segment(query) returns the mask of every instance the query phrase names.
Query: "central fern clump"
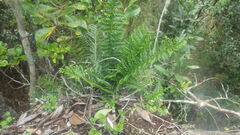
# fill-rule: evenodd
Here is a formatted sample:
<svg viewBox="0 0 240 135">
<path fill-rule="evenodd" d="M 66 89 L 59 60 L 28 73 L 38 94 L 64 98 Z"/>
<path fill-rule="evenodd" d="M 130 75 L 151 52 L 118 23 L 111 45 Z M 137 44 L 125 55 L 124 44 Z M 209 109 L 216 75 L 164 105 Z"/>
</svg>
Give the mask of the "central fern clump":
<svg viewBox="0 0 240 135">
<path fill-rule="evenodd" d="M 114 95 L 115 98 L 119 97 L 119 92 L 124 89 L 127 90 L 147 90 L 153 87 L 155 84 L 154 76 L 155 72 L 153 69 L 153 64 L 160 60 L 160 59 L 166 55 L 171 55 L 174 51 L 174 49 L 181 47 L 182 42 L 177 40 L 168 39 L 161 41 L 161 47 L 157 47 L 155 53 L 153 53 L 153 43 L 154 37 L 153 32 L 142 26 L 133 31 L 129 37 L 124 36 L 125 31 L 124 27 L 127 23 L 124 12 L 123 8 L 120 2 L 116 0 L 110 0 L 103 6 L 106 6 L 99 17 L 98 24 L 90 25 L 88 31 L 81 39 L 85 41 L 87 48 L 87 53 L 86 60 L 91 64 L 85 65 L 81 64 L 73 66 L 67 66 L 60 71 L 64 73 L 70 77 L 80 81 L 84 81 L 84 82 L 92 87 L 109 95 L 109 94 Z"/>
</svg>

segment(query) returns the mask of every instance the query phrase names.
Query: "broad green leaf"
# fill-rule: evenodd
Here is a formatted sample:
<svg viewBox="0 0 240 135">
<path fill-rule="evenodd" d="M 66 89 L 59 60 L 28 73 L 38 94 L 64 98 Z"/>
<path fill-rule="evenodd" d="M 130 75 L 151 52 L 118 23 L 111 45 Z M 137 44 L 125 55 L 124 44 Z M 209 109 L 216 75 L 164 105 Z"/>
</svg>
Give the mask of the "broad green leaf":
<svg viewBox="0 0 240 135">
<path fill-rule="evenodd" d="M 82 2 L 91 3 L 92 3 L 92 0 L 81 0 Z"/>
<path fill-rule="evenodd" d="M 169 76 L 170 75 L 169 71 L 168 71 L 161 66 L 159 65 L 155 65 L 155 68 L 161 73 L 166 76 Z"/>
<path fill-rule="evenodd" d="M 59 37 L 58 37 L 56 41 L 59 42 L 66 41 L 72 38 L 69 36 L 61 36 Z"/>
<path fill-rule="evenodd" d="M 86 21 L 80 18 L 78 18 L 74 16 L 65 16 L 65 18 L 67 22 L 68 23 L 64 23 L 68 26 L 74 28 L 79 27 L 79 26 L 83 28 L 87 29 L 87 25 Z"/>
<path fill-rule="evenodd" d="M 185 81 L 190 81 L 189 78 L 186 77 L 178 74 L 175 74 L 175 79 L 179 82 L 181 83 Z"/>
<path fill-rule="evenodd" d="M 77 10 L 86 10 L 88 6 L 87 5 L 86 3 L 80 2 L 79 3 L 73 4 L 71 7 Z"/>
<path fill-rule="evenodd" d="M 60 14 L 58 17 L 64 16 L 69 14 L 73 12 L 74 10 L 75 12 L 75 9 L 71 7 L 66 7 L 68 8 L 64 8 L 64 9 Z"/>
<path fill-rule="evenodd" d="M 6 48 L 4 43 L 0 41 L 0 54 L 4 54 L 6 52 L 7 48 Z"/>
<path fill-rule="evenodd" d="M 87 29 L 87 25 L 85 21 L 86 20 L 79 20 L 81 19 L 77 20 L 76 21 L 67 23 L 67 26 L 74 28 L 79 27 L 79 26 L 84 28 Z"/>
<path fill-rule="evenodd" d="M 82 34 L 81 30 L 77 29 L 76 31 L 75 29 L 75 34 L 78 36 Z"/>
<path fill-rule="evenodd" d="M 38 8 L 39 10 L 39 12 L 44 13 L 48 13 L 53 11 L 57 9 L 57 8 L 49 6 L 50 5 L 40 4 Z"/>
<path fill-rule="evenodd" d="M 48 56 L 49 55 L 47 50 L 43 49 L 38 49 L 38 51 L 37 51 L 39 56 Z"/>
<path fill-rule="evenodd" d="M 100 119 L 102 115 L 103 116 L 105 116 L 113 109 L 101 109 L 103 110 L 99 110 L 98 113 L 97 111 L 94 117 L 96 119 Z"/>
<path fill-rule="evenodd" d="M 57 62 L 56 58 L 54 58 L 52 59 L 53 63 L 57 64 L 55 63 Z"/>
<path fill-rule="evenodd" d="M 193 69 L 199 69 L 200 67 L 196 65 L 191 65 L 193 66 L 188 66 L 188 68 Z"/>
<path fill-rule="evenodd" d="M 126 10 L 125 15 L 126 17 L 130 18 L 136 16 L 140 13 L 141 9 L 139 6 L 135 5 L 134 5 L 130 7 Z"/>
<path fill-rule="evenodd" d="M 130 3 L 129 1 L 128 7 L 131 7 L 134 3 L 138 1 L 139 0 L 130 0 Z"/>
<path fill-rule="evenodd" d="M 8 56 L 6 55 L 0 55 L 0 60 L 4 60 L 8 59 Z"/>
<path fill-rule="evenodd" d="M 196 37 L 196 40 L 201 41 L 205 40 L 204 39 L 203 37 L 198 37 L 200 36 Z"/>
<path fill-rule="evenodd" d="M 23 54 L 22 53 L 22 47 L 19 45 L 15 47 L 16 56 L 17 55 Z"/>
<path fill-rule="evenodd" d="M 7 50 L 7 54 L 8 56 L 12 56 L 16 55 L 15 49 L 13 48 L 11 48 Z"/>
<path fill-rule="evenodd" d="M 35 32 L 35 40 L 38 42 L 43 42 L 53 33 L 56 28 L 56 26 L 55 26 L 48 28 L 44 28 L 40 29 Z"/>
<path fill-rule="evenodd" d="M 101 135 L 101 132 L 95 129 L 96 128 L 91 128 L 88 134 L 89 135 Z"/>
<path fill-rule="evenodd" d="M 0 60 L 0 67 L 7 66 L 8 65 L 8 61 L 6 60 Z"/>
</svg>

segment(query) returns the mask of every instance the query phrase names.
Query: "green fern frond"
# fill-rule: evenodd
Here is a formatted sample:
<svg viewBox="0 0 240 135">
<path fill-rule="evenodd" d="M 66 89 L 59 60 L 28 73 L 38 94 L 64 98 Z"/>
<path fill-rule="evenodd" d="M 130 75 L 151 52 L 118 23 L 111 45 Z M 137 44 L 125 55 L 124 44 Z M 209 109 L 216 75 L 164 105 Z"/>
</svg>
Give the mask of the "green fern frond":
<svg viewBox="0 0 240 135">
<path fill-rule="evenodd" d="M 104 8 L 103 14 L 100 17 L 100 21 L 99 26 L 101 30 L 103 33 L 101 47 L 102 57 L 105 58 L 113 57 L 118 58 L 119 54 L 119 48 L 124 44 L 123 40 L 124 28 L 123 28 L 125 24 L 124 23 L 125 19 L 124 16 L 124 12 L 123 12 L 121 3 L 117 0 L 109 0 L 106 4 Z M 118 63 L 117 63 L 114 61 L 110 61 L 107 63 L 105 63 L 104 67 L 108 69 L 115 69 L 115 68 Z"/>
<path fill-rule="evenodd" d="M 91 86 L 95 88 L 97 88 L 107 93 L 111 93 L 112 95 L 113 91 L 110 89 L 112 89 L 112 85 L 103 79 L 99 77 L 101 77 L 101 76 L 94 72 L 94 71 L 91 67 L 85 68 L 84 67 L 80 65 L 75 65 L 77 66 L 69 66 L 61 69 L 60 72 L 65 74 L 74 79 L 78 80 L 78 81 L 82 80 L 89 84 Z"/>
<path fill-rule="evenodd" d="M 124 47 L 122 47 L 121 52 L 121 58 L 123 62 L 123 64 L 119 67 L 120 73 L 121 73 L 123 77 L 120 79 L 119 84 L 120 85 L 125 83 L 128 82 L 131 77 L 136 76 L 141 72 L 145 72 L 145 71 L 154 61 L 155 60 L 154 57 L 151 52 L 152 49 L 153 39 L 152 33 L 145 27 L 140 27 L 132 33 L 132 34 Z"/>
<path fill-rule="evenodd" d="M 153 35 L 151 31 L 150 31 L 145 27 L 139 27 L 138 29 L 133 32 L 128 41 L 126 45 L 121 50 L 121 61 L 123 61 L 123 63 L 119 68 L 119 73 L 121 73 L 122 77 L 119 81 L 119 88 L 123 85 L 129 84 L 129 82 L 131 82 L 131 86 L 135 86 L 134 85 L 138 86 L 140 82 L 141 82 L 147 85 L 142 87 L 144 89 L 151 81 L 153 77 L 154 73 L 155 72 L 148 72 L 151 71 L 151 66 L 155 63 L 159 61 L 165 56 L 170 56 L 175 52 L 181 48 L 185 42 L 184 38 L 172 39 L 168 39 L 162 40 L 161 45 L 156 49 L 156 53 L 153 53 Z"/>
<path fill-rule="evenodd" d="M 79 37 L 78 43 L 85 47 L 84 49 L 85 53 L 85 57 L 84 57 L 86 61 L 90 62 L 93 66 L 94 65 L 101 59 L 100 50 L 100 43 L 99 43 L 101 38 L 100 35 L 100 31 L 97 27 L 96 25 L 89 25 L 88 28 L 88 30 Z"/>
<path fill-rule="evenodd" d="M 96 25 L 91 25 L 87 28 L 89 28 L 86 37 L 89 42 L 88 43 L 89 53 L 88 58 L 89 58 L 91 63 L 95 65 L 96 64 L 100 61 L 101 57 L 100 50 L 100 41 L 98 40 L 102 39 L 100 37 L 100 31 L 97 27 Z"/>
</svg>

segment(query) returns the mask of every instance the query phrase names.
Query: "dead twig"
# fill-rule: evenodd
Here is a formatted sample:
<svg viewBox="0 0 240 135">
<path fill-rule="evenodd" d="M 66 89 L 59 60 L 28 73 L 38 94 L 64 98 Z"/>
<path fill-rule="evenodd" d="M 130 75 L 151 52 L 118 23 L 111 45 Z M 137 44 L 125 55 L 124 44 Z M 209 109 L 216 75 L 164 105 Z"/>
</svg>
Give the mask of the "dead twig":
<svg viewBox="0 0 240 135">
<path fill-rule="evenodd" d="M 143 129 L 140 129 L 135 126 L 132 124 L 128 122 L 126 123 L 129 125 L 140 132 L 141 132 L 148 135 L 153 135 L 147 132 Z"/>
<path fill-rule="evenodd" d="M 176 127 L 179 132 L 183 133 L 183 132 L 179 127 L 179 126 L 174 123 L 168 121 L 163 119 L 163 118 L 160 117 L 154 114 L 151 114 L 152 116 L 164 122 L 169 124 L 170 125 L 174 125 L 172 126 Z"/>
<path fill-rule="evenodd" d="M 226 98 L 221 97 L 213 98 L 205 100 L 203 100 L 194 95 L 190 90 L 197 87 L 210 80 L 219 80 L 216 78 L 210 78 L 203 80 L 203 81 L 192 86 L 187 88 L 185 91 L 189 98 L 187 99 L 189 100 L 159 100 L 162 102 L 166 102 L 183 103 L 192 104 L 197 106 L 201 108 L 206 107 L 212 108 L 213 109 L 224 113 L 231 114 L 238 117 L 240 120 L 240 112 L 237 112 L 232 110 L 221 108 L 220 106 L 216 106 L 209 103 L 209 102 L 214 101 L 216 102 L 216 100 L 225 100 L 227 99 L 228 101 L 227 95 Z"/>
<path fill-rule="evenodd" d="M 16 88 L 13 89 L 19 89 L 25 86 L 29 86 L 31 84 L 29 83 L 24 83 L 13 78 L 8 75 L 2 70 L 0 68 L 0 71 L 1 73 L 12 81 L 16 83 L 20 84 L 22 85 Z"/>
<path fill-rule="evenodd" d="M 81 94 L 72 89 L 67 83 L 64 77 L 62 75 L 61 78 L 63 81 L 66 87 L 74 93 L 80 96 L 83 96 L 83 94 Z"/>
</svg>

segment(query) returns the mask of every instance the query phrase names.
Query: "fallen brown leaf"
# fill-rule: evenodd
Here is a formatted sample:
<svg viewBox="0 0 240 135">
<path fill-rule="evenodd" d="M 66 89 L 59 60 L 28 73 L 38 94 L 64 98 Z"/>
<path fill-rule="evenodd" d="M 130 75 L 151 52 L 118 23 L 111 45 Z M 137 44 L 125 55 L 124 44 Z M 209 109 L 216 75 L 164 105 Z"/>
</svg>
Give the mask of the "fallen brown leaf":
<svg viewBox="0 0 240 135">
<path fill-rule="evenodd" d="M 53 119 L 59 117 L 62 113 L 63 109 L 63 105 L 59 106 L 51 115 L 51 119 Z"/>
<path fill-rule="evenodd" d="M 41 129 L 38 129 L 35 133 L 38 135 L 42 135 L 42 133 Z"/>
<path fill-rule="evenodd" d="M 26 112 L 22 114 L 21 115 L 18 120 L 17 123 L 18 126 L 20 122 L 21 123 L 27 116 L 27 112 Z"/>
<path fill-rule="evenodd" d="M 152 122 L 151 117 L 151 113 L 135 105 L 136 111 L 138 115 L 140 115 L 141 118 L 153 125 L 156 125 L 154 124 L 156 123 Z"/>
<path fill-rule="evenodd" d="M 32 128 L 28 128 L 25 130 L 29 133 L 33 134 L 35 131 L 36 130 Z"/>
<path fill-rule="evenodd" d="M 22 125 L 34 119 L 41 114 L 39 113 L 37 114 L 33 114 L 29 116 L 20 118 L 17 123 L 17 127 L 18 126 Z"/>
<path fill-rule="evenodd" d="M 69 112 L 65 114 L 64 114 L 63 118 L 67 119 L 71 117 L 72 116 L 74 112 L 72 111 Z"/>
<path fill-rule="evenodd" d="M 85 120 L 81 118 L 78 114 L 74 113 L 73 114 L 69 119 L 69 122 L 73 125 L 79 125 L 85 123 Z"/>
<path fill-rule="evenodd" d="M 114 114 L 108 113 L 107 116 L 107 121 L 111 128 L 114 128 L 114 125 L 116 125 L 116 119 L 117 119 L 115 114 L 113 113 Z"/>
<path fill-rule="evenodd" d="M 73 108 L 75 105 L 85 105 L 87 103 L 81 102 L 77 102 L 72 105 Z"/>
</svg>

